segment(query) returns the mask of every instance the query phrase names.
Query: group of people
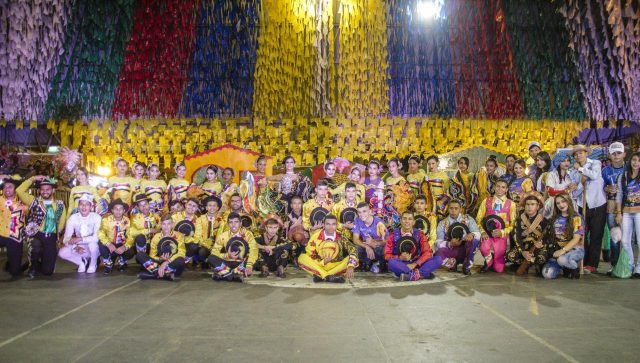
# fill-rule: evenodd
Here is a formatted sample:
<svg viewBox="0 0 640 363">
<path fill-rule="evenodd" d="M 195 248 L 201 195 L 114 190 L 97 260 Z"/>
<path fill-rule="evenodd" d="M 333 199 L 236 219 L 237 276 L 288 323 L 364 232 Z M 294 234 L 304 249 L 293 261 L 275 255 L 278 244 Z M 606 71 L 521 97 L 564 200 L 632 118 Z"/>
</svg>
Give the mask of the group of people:
<svg viewBox="0 0 640 363">
<path fill-rule="evenodd" d="M 611 264 L 616 265 L 622 243 L 635 278 L 640 277 L 640 258 L 635 267 L 631 239 L 640 237 L 640 154 L 635 152 L 627 162 L 623 144 L 616 142 L 609 146 L 610 165 L 603 168 L 601 161 L 589 159 L 589 148 L 578 144 L 568 153 L 557 153 L 553 159 L 535 142 L 531 142 L 527 160 L 508 155 L 502 167 L 492 155 L 476 173 L 469 172 L 469 158 L 461 157 L 453 177 L 440 170 L 437 155 L 426 158 L 427 172 L 421 168 L 423 161 L 419 155 L 409 155 L 405 174 L 402 161 L 395 157 L 386 162 L 386 173 L 380 160 L 370 160 L 364 168 L 353 166 L 344 174 L 337 174 L 335 161 L 324 164 L 324 175 L 314 182 L 295 170 L 294 158 L 284 158 L 284 174 L 266 176 L 266 157 L 259 157 L 248 181 L 256 191 L 257 200 L 250 201 L 235 182 L 235 170 L 208 166 L 200 186 L 187 181 L 185 164 L 175 165 L 175 177 L 167 183 L 161 179 L 159 165 L 135 162 L 131 167 L 123 158 L 115 161 L 116 175 L 109 178 L 105 193 L 88 184 L 89 172 L 83 168 L 77 168 L 75 184 L 66 203 L 53 197 L 58 181 L 46 176 L 36 176 L 23 180 L 17 176 L 2 175 L 2 193 L 0 197 L 0 246 L 7 248 L 7 272 L 16 277 L 28 270 L 29 277 L 54 274 L 57 256 L 78 266 L 78 273 L 95 273 L 101 263 L 105 274 L 122 271 L 134 260 L 141 266 L 140 279 L 177 279 L 188 266 L 209 270 L 214 281 L 241 281 L 254 274 L 284 278 L 291 264 L 311 274 L 314 282 L 344 283 L 358 270 L 376 274 L 388 271 L 404 282 L 432 278 L 440 268 L 470 274 L 478 249 L 483 261 L 480 273 L 492 270 L 501 274 L 509 263 L 517 275 L 526 275 L 532 266 L 539 276 L 579 278 L 581 262 L 585 272 L 596 272 L 599 264 L 605 223 L 613 230 L 620 225 L 622 236 L 611 241 Z M 26 249 L 28 259 L 24 264 L 21 257 Z M 270 192 L 278 196 L 275 204 Z"/>
</svg>

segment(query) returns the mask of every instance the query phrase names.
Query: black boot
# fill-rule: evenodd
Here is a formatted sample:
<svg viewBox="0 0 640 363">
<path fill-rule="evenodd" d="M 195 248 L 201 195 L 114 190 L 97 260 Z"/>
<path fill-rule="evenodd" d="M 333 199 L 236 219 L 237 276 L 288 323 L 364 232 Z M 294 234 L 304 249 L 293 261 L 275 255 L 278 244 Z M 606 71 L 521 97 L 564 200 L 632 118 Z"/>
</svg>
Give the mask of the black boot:
<svg viewBox="0 0 640 363">
<path fill-rule="evenodd" d="M 330 275 L 325 278 L 325 279 L 327 282 L 334 283 L 343 283 L 345 282 L 345 278 L 341 276 L 331 275 Z"/>
<path fill-rule="evenodd" d="M 322 282 L 326 281 L 320 277 L 321 276 L 313 275 L 313 282 L 317 283 Z"/>
</svg>

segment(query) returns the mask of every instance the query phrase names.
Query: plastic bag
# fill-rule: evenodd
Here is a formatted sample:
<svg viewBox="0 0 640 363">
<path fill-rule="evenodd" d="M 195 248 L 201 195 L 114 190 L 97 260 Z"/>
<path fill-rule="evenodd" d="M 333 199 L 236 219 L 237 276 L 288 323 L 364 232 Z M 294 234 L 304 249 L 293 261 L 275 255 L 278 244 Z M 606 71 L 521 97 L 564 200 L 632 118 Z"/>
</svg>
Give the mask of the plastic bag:
<svg viewBox="0 0 640 363">
<path fill-rule="evenodd" d="M 622 248 L 620 252 L 619 258 L 612 272 L 612 276 L 620 278 L 630 278 L 632 274 L 629 261 L 629 257 L 625 249 Z"/>
</svg>

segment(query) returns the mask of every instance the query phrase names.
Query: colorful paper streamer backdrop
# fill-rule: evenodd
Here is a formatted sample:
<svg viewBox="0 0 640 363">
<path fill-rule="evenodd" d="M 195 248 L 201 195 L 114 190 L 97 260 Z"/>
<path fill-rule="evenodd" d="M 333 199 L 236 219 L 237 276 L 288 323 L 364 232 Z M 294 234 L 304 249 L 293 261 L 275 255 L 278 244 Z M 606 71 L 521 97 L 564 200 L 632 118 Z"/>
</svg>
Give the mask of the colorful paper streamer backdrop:
<svg viewBox="0 0 640 363">
<path fill-rule="evenodd" d="M 204 0 L 200 8 L 195 45 L 195 52 L 189 78 L 183 97 L 181 114 L 186 116 L 213 117 L 223 115 L 232 115 L 239 116 L 250 115 L 253 101 L 253 81 L 256 59 L 259 0 Z"/>
<path fill-rule="evenodd" d="M 67 27 L 64 51 L 61 55 L 56 74 L 52 82 L 45 113 L 45 119 L 53 118 L 60 119 L 84 116 L 110 118 L 113 105 L 115 92 L 124 56 L 125 47 L 130 37 L 133 20 L 134 0 L 116 0 L 112 1 L 94 0 L 79 0 L 74 3 L 71 19 Z"/>
</svg>

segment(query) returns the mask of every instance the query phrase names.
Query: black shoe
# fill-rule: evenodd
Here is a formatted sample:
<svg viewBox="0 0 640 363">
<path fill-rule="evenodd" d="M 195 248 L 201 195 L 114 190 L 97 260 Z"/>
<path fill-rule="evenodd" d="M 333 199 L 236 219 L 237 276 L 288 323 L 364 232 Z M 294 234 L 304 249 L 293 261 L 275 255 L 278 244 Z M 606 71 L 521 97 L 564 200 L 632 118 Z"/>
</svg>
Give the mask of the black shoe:
<svg viewBox="0 0 640 363">
<path fill-rule="evenodd" d="M 162 278 L 163 280 L 170 281 L 175 281 L 175 278 L 173 273 L 165 273 Z"/>
<path fill-rule="evenodd" d="M 326 281 L 320 277 L 316 275 L 313 275 L 313 282 L 317 283 L 322 282 Z"/>
<path fill-rule="evenodd" d="M 220 276 L 215 273 L 213 273 L 211 277 L 213 281 L 220 281 L 224 280 L 224 278 Z"/>
<path fill-rule="evenodd" d="M 244 276 L 240 274 L 233 274 L 232 277 L 232 281 L 242 283 L 244 282 Z"/>
<path fill-rule="evenodd" d="M 332 275 L 328 275 L 325 280 L 328 282 L 333 283 L 343 283 L 345 282 L 345 278 L 341 276 Z"/>
<path fill-rule="evenodd" d="M 119 264 L 117 268 L 118 271 L 121 272 L 125 271 L 127 267 L 127 264 L 125 263 L 123 264 Z"/>
<path fill-rule="evenodd" d="M 436 277 L 434 273 L 431 273 L 425 277 L 424 278 L 424 279 L 431 280 L 435 278 Z"/>
<path fill-rule="evenodd" d="M 485 273 L 489 271 L 490 267 L 485 263 L 481 269 L 478 271 L 481 273 Z"/>
<path fill-rule="evenodd" d="M 563 276 L 566 278 L 571 278 L 571 270 L 567 269 L 568 268 L 563 268 Z"/>
<path fill-rule="evenodd" d="M 286 278 L 286 275 L 285 270 L 283 266 L 278 266 L 278 267 L 275 274 L 276 274 L 276 277 L 281 278 Z"/>
<path fill-rule="evenodd" d="M 640 279 L 640 273 L 636 273 L 638 272 L 634 273 L 633 273 L 631 277 L 632 278 L 636 279 Z"/>
<path fill-rule="evenodd" d="M 142 280 L 155 279 L 157 278 L 156 274 L 146 271 L 142 272 L 140 272 L 137 277 Z M 106 272 L 106 267 L 105 269 L 105 274 Z"/>
<path fill-rule="evenodd" d="M 113 268 L 112 266 L 105 266 L 103 274 L 107 275 L 111 273 Z"/>
<path fill-rule="evenodd" d="M 471 269 L 469 268 L 463 268 L 463 274 L 466 275 L 470 275 L 471 273 Z"/>
<path fill-rule="evenodd" d="M 452 267 L 447 271 L 452 272 L 457 272 L 457 266 L 453 266 L 455 267 Z"/>
</svg>

